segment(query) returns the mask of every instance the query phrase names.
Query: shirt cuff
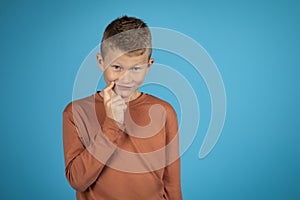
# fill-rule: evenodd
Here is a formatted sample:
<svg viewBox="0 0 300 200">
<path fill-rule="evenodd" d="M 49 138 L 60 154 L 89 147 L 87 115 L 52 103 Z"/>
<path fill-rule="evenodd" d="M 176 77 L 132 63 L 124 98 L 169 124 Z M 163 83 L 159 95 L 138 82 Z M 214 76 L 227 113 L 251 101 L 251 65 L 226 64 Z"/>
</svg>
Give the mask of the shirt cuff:
<svg viewBox="0 0 300 200">
<path fill-rule="evenodd" d="M 113 143 L 117 145 L 119 145 L 124 139 L 125 135 L 124 131 L 125 129 L 125 125 L 123 124 L 121 124 L 114 120 L 108 117 L 106 117 L 103 124 L 102 129 L 105 136 Z"/>
</svg>

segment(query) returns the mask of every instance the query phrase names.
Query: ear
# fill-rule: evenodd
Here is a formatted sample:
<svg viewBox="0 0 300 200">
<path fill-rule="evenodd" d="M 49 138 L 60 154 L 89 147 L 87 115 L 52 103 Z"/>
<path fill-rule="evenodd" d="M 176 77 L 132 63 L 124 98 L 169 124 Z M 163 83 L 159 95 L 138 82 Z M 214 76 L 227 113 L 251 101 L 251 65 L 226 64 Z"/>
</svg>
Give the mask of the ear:
<svg viewBox="0 0 300 200">
<path fill-rule="evenodd" d="M 96 55 L 96 57 L 98 64 L 99 69 L 103 72 L 105 71 L 104 62 L 102 55 L 99 53 Z"/>
<path fill-rule="evenodd" d="M 148 62 L 147 70 L 147 74 L 150 68 L 154 62 L 154 58 L 150 58 Z"/>
<path fill-rule="evenodd" d="M 148 62 L 148 68 L 150 68 L 154 62 L 154 58 L 150 58 Z"/>
</svg>

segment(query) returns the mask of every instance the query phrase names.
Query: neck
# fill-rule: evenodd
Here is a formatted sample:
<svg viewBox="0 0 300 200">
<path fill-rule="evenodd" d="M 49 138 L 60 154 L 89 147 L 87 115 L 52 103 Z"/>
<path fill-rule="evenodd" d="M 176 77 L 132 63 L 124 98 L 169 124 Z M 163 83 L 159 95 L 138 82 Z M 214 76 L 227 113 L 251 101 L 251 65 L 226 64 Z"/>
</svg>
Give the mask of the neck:
<svg viewBox="0 0 300 200">
<path fill-rule="evenodd" d="M 136 99 L 140 96 L 141 92 L 140 92 L 136 90 L 133 94 L 130 94 L 132 95 L 128 98 L 124 98 L 125 101 L 128 102 L 132 101 Z"/>
</svg>

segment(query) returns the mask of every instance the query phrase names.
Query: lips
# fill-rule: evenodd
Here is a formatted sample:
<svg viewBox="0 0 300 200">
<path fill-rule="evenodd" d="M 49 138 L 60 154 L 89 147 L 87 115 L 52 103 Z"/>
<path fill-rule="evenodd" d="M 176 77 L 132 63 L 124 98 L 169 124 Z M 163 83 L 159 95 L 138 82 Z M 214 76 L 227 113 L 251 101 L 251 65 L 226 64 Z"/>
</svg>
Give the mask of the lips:
<svg viewBox="0 0 300 200">
<path fill-rule="evenodd" d="M 117 84 L 116 87 L 120 90 L 130 90 L 135 86 L 121 85 Z"/>
</svg>

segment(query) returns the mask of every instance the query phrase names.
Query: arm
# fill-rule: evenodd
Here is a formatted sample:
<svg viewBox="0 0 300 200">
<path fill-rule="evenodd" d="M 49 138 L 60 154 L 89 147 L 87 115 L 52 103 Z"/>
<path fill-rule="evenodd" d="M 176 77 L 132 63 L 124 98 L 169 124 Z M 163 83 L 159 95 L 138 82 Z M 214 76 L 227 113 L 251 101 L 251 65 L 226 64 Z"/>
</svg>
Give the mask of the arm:
<svg viewBox="0 0 300 200">
<path fill-rule="evenodd" d="M 168 198 L 166 199 L 177 200 L 181 200 L 182 198 L 181 188 L 180 177 L 180 162 L 179 143 L 178 124 L 177 120 L 176 113 L 172 107 L 171 108 L 167 113 L 166 130 L 167 144 L 169 144 L 166 149 L 167 161 L 167 166 L 165 167 L 163 179 L 164 183 L 165 191 Z"/>
<path fill-rule="evenodd" d="M 78 191 L 84 191 L 95 182 L 101 173 L 104 167 L 118 147 L 124 140 L 126 136 L 122 130 L 124 129 L 123 123 L 124 113 L 126 106 L 125 101 L 113 92 L 114 81 L 111 84 L 104 89 L 104 104 L 106 115 L 106 117 L 101 130 L 101 127 L 97 127 L 98 121 L 96 120 L 97 116 L 92 114 L 94 111 L 89 108 L 82 108 L 79 104 L 76 106 L 75 113 L 73 113 L 72 104 L 65 109 L 63 117 L 63 130 L 64 148 L 66 171 L 65 169 L 66 176 L 71 186 Z"/>
<path fill-rule="evenodd" d="M 124 139 L 122 139 L 124 135 L 117 125 L 115 124 L 113 119 L 106 118 L 104 124 L 102 128 L 103 132 L 99 131 L 94 138 L 91 138 L 90 146 L 85 147 L 80 138 L 78 133 L 78 129 L 74 121 L 72 110 L 72 106 L 69 106 L 69 108 L 66 108 L 63 114 L 63 135 L 64 151 L 65 163 L 66 167 L 65 171 L 67 179 L 72 187 L 76 190 L 82 192 L 84 191 L 91 185 L 96 181 L 108 160 L 110 159 L 119 144 Z M 112 141 L 115 145 L 111 145 Z"/>
</svg>

